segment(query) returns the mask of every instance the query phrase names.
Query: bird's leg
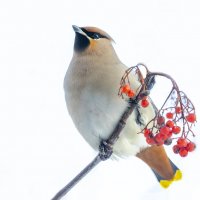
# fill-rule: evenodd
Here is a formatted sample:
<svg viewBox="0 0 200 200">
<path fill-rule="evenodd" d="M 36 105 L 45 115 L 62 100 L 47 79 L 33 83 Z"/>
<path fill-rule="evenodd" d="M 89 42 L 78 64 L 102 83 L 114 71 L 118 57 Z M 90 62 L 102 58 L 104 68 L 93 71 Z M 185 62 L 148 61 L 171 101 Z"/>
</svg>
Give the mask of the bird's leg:
<svg viewBox="0 0 200 200">
<path fill-rule="evenodd" d="M 110 158 L 113 152 L 113 145 L 109 144 L 106 140 L 102 140 L 99 146 L 99 156 L 102 161 L 104 161 Z"/>
</svg>

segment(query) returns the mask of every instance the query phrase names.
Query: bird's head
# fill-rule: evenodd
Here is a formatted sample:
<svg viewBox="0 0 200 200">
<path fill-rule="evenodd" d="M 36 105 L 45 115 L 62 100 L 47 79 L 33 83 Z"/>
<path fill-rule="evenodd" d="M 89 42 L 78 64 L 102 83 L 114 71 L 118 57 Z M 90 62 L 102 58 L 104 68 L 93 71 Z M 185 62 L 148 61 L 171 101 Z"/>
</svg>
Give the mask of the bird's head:
<svg viewBox="0 0 200 200">
<path fill-rule="evenodd" d="M 75 25 L 72 26 L 74 30 L 76 35 L 75 36 L 74 49 L 75 53 L 79 54 L 95 54 L 99 56 L 100 55 L 107 54 L 107 55 L 111 53 L 111 54 L 115 54 L 114 47 L 113 49 L 112 42 L 114 42 L 114 41 L 111 37 L 110 35 L 109 35 L 104 31 L 98 28 L 94 27 L 79 27 Z"/>
</svg>

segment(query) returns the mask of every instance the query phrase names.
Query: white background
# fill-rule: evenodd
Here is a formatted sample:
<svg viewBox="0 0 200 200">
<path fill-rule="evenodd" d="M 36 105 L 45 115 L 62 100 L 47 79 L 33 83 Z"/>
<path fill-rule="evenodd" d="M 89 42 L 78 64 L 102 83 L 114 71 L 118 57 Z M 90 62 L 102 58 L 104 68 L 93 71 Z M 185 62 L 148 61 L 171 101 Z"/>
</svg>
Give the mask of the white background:
<svg viewBox="0 0 200 200">
<path fill-rule="evenodd" d="M 71 25 L 75 24 L 80 26 L 91 25 L 99 27 L 107 31 L 116 41 L 115 47 L 122 61 L 129 67 L 143 61 L 152 71 L 161 71 L 172 75 L 177 81 L 182 90 L 186 92 L 196 106 L 198 116 L 200 97 L 199 90 L 200 46 L 200 4 L 198 0 L 164 0 L 116 1 L 102 0 L 98 1 L 58 0 L 9 0 L 5 1 L 1 0 L 0 5 L 0 199 L 5 200 L 9 199 L 32 200 L 50 200 L 58 190 L 62 187 L 84 167 L 96 154 L 81 137 L 76 130 L 67 112 L 64 99 L 63 84 L 63 79 L 72 55 L 74 35 Z M 173 154 L 170 147 L 167 151 L 170 157 L 180 168 L 184 175 L 182 181 L 173 184 L 169 189 L 165 190 L 160 187 L 150 169 L 142 162 L 134 157 L 126 160 L 114 161 L 109 161 L 102 163 L 74 188 L 64 199 L 76 200 L 80 199 L 97 200 L 104 199 L 129 200 L 188 199 L 195 200 L 200 198 L 199 182 L 200 178 L 200 152 L 199 147 L 185 159 Z M 159 83 L 153 96 L 156 104 L 161 104 L 160 98 L 167 82 Z M 198 136 L 200 132 L 197 125 L 195 132 Z M 197 145 L 200 137 L 199 135 L 196 139 Z"/>
</svg>

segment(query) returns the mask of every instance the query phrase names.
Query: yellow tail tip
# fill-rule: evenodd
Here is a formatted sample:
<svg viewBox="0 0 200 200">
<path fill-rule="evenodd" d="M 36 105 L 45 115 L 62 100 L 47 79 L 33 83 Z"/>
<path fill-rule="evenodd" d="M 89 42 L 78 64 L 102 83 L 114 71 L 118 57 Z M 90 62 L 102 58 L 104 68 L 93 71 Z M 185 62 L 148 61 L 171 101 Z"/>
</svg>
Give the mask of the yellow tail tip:
<svg viewBox="0 0 200 200">
<path fill-rule="evenodd" d="M 163 188 L 167 189 L 165 188 L 168 188 L 173 181 L 177 181 L 182 179 L 182 172 L 179 170 L 177 170 L 174 176 L 171 180 L 160 180 L 160 184 Z"/>
<path fill-rule="evenodd" d="M 179 170 L 177 170 L 173 178 L 173 181 L 177 181 L 182 179 L 182 172 Z"/>
<path fill-rule="evenodd" d="M 167 188 L 168 188 L 173 181 L 174 180 L 160 180 L 160 184 L 162 187 L 166 189 Z"/>
</svg>

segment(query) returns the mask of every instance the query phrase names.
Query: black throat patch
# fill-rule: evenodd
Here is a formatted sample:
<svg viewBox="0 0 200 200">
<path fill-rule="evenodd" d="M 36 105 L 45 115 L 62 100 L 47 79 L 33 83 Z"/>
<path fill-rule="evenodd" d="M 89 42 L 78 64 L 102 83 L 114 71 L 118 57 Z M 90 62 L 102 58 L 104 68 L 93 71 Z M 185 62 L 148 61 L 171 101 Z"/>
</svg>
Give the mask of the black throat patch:
<svg viewBox="0 0 200 200">
<path fill-rule="evenodd" d="M 74 47 L 75 51 L 79 52 L 83 51 L 88 47 L 90 43 L 89 39 L 85 36 L 79 33 L 76 33 Z"/>
</svg>

